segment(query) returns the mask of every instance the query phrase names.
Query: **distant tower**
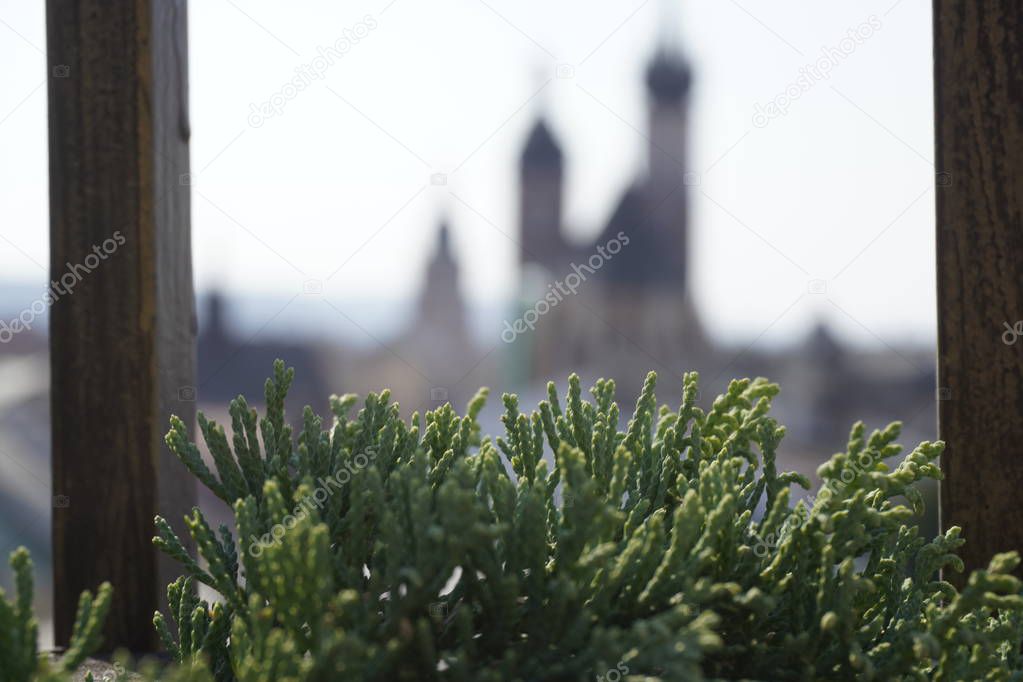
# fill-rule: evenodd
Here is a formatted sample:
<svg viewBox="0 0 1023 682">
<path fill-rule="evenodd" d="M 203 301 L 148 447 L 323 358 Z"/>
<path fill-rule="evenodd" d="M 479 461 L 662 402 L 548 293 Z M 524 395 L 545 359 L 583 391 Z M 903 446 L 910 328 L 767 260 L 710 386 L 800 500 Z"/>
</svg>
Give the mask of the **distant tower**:
<svg viewBox="0 0 1023 682">
<path fill-rule="evenodd" d="M 661 271 L 656 277 L 684 288 L 687 278 L 687 208 L 685 178 L 687 159 L 688 97 L 691 83 L 691 72 L 688 64 L 680 53 L 677 34 L 678 20 L 675 15 L 675 3 L 671 0 L 665 0 L 660 24 L 662 29 L 659 45 L 646 71 L 646 81 L 649 98 L 649 175 L 647 188 L 649 205 L 647 221 L 657 234 L 657 241 L 663 257 L 660 262 Z"/>
<path fill-rule="evenodd" d="M 452 248 L 450 231 L 446 221 L 442 220 L 437 231 L 436 246 L 428 262 L 412 324 L 382 353 L 383 363 L 371 373 L 374 382 L 383 381 L 380 376 L 386 376 L 388 384 L 396 388 L 395 396 L 402 396 L 403 404 L 418 409 L 437 407 L 437 400 L 458 403 L 468 399 L 467 385 L 458 388 L 458 384 L 480 359 L 468 329 L 465 303 L 459 289 L 459 265 Z M 432 385 L 427 393 L 421 382 L 428 376 Z"/>
<path fill-rule="evenodd" d="M 442 220 L 438 229 L 436 249 L 428 265 L 420 299 L 418 313 L 419 319 L 415 327 L 421 330 L 428 329 L 453 337 L 464 335 L 466 331 L 463 302 L 458 287 L 458 267 L 451 249 L 449 226 Z"/>
<path fill-rule="evenodd" d="M 225 296 L 219 289 L 214 289 L 208 294 L 205 307 L 205 318 L 201 334 L 206 341 L 218 344 L 224 344 L 230 335 L 225 312 Z"/>
<path fill-rule="evenodd" d="M 564 266 L 565 247 L 561 232 L 563 181 L 563 154 L 547 123 L 541 118 L 536 122 L 529 135 L 520 159 L 520 201 L 519 210 L 521 263 L 535 263 L 549 270 L 557 270 Z"/>
</svg>

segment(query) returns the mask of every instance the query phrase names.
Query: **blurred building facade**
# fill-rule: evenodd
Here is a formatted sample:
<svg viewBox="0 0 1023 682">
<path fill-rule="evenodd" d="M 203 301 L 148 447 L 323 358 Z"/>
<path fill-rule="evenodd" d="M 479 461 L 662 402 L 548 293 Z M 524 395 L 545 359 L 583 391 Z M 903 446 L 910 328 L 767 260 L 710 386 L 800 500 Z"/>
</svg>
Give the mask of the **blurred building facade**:
<svg viewBox="0 0 1023 682">
<path fill-rule="evenodd" d="M 789 427 L 787 446 L 799 469 L 811 474 L 817 463 L 843 446 L 849 428 L 857 419 L 878 427 L 897 417 L 905 419 L 905 443 L 935 438 L 935 369 L 932 349 L 883 347 L 869 352 L 845 347 L 823 322 L 809 331 L 803 341 L 773 353 L 727 343 L 709 337 L 702 323 L 690 277 L 692 252 L 689 196 L 701 179 L 687 167 L 688 105 L 693 73 L 679 51 L 669 44 L 658 49 L 646 68 L 647 126 L 647 168 L 625 188 L 607 220 L 591 241 L 572 240 L 562 213 L 566 160 L 553 129 L 541 115 L 532 127 L 521 152 L 519 172 L 519 261 L 522 274 L 517 315 L 520 320 L 535 320 L 518 339 L 522 383 L 534 386 L 548 378 L 562 379 L 573 370 L 588 380 L 613 374 L 625 401 L 637 395 L 647 370 L 658 370 L 665 395 L 677 393 L 682 373 L 699 370 L 705 405 L 735 377 L 765 376 L 781 384 L 783 393 L 776 402 L 778 418 Z"/>
<path fill-rule="evenodd" d="M 274 357 L 283 357 L 298 370 L 290 412 L 296 419 L 305 403 L 324 413 L 329 392 L 367 392 L 387 387 L 406 413 L 434 408 L 448 401 L 461 408 L 481 384 L 522 393 L 524 405 L 542 398 L 547 379 L 563 382 L 573 371 L 589 382 L 606 375 L 616 379 L 623 406 L 635 399 L 648 370 L 659 372 L 662 396 L 676 396 L 684 371 L 700 371 L 702 401 L 707 406 L 732 378 L 764 376 L 782 385 L 775 413 L 789 429 L 786 444 L 794 467 L 811 475 L 819 462 L 843 446 L 851 424 L 860 419 L 875 428 L 897 417 L 906 420 L 905 443 L 935 437 L 935 375 L 932 349 L 888 346 L 867 350 L 848 347 L 822 322 L 789 347 L 767 351 L 757 348 L 756 339 L 738 345 L 712 337 L 705 331 L 691 277 L 692 241 L 689 200 L 700 179 L 687 166 L 689 130 L 688 106 L 693 76 L 686 59 L 670 44 L 661 44 L 644 70 L 647 106 L 646 169 L 626 186 L 600 229 L 568 230 L 563 211 L 567 160 L 554 130 L 542 111 L 527 132 L 519 158 L 517 260 L 520 286 L 506 310 L 504 329 L 482 339 L 472 333 L 449 222 L 441 218 L 423 265 L 418 293 L 402 331 L 358 348 L 326 337 L 314 343 L 232 340 L 220 298 L 211 296 L 200 341 L 200 406 L 211 412 L 239 392 L 257 400 Z M 490 408 L 495 429 L 500 401 L 492 400 Z M 581 233 L 596 235 L 584 242 L 569 236 Z"/>
<path fill-rule="evenodd" d="M 897 417 L 907 422 L 902 442 L 912 444 L 936 435 L 934 349 L 887 346 L 866 350 L 847 347 L 822 323 L 788 348 L 766 351 L 756 348 L 757 338 L 738 345 L 713 338 L 704 329 L 691 278 L 692 242 L 689 196 L 700 179 L 687 171 L 688 105 L 693 73 L 679 52 L 666 45 L 656 52 L 644 73 L 648 108 L 646 170 L 625 187 L 605 223 L 596 230 L 568 230 L 563 216 L 566 160 L 555 131 L 542 113 L 528 131 L 519 160 L 517 263 L 520 274 L 518 291 L 507 309 L 506 326 L 516 331 L 510 343 L 499 328 L 486 340 L 470 332 L 468 309 L 460 287 L 460 269 L 448 223 L 441 220 L 425 262 L 418 295 L 403 332 L 357 348 L 326 336 L 313 341 L 272 333 L 240 334 L 232 320 L 230 302 L 216 292 L 205 297 L 199 340 L 197 387 L 183 387 L 182 400 L 196 400 L 207 415 L 229 425 L 227 403 L 239 393 L 261 407 L 264 381 L 278 356 L 297 369 L 288 407 L 292 421 L 299 422 L 304 404 L 326 415 L 328 394 L 389 389 L 406 414 L 450 402 L 461 408 L 481 384 L 522 394 L 524 407 L 542 398 L 548 378 L 562 383 L 574 371 L 588 383 L 603 375 L 616 378 L 625 418 L 648 370 L 658 370 L 662 400 L 676 401 L 683 372 L 697 369 L 702 376 L 701 403 L 706 408 L 732 377 L 765 376 L 782 385 L 774 415 L 789 428 L 780 465 L 811 474 L 822 460 L 843 447 L 849 426 L 858 419 L 876 428 Z M 0 359 L 0 531 L 7 544 L 28 544 L 45 567 L 49 548 L 49 515 L 53 505 L 84 501 L 51 499 L 49 488 L 49 379 L 46 338 L 33 332 L 8 345 Z M 483 416 L 490 431 L 499 429 L 500 400 L 492 399 Z M 532 310 L 536 319 L 519 334 L 514 324 L 528 318 Z M 580 232 L 597 235 L 583 242 L 568 236 Z M 204 495 L 203 506 L 215 504 Z"/>
</svg>

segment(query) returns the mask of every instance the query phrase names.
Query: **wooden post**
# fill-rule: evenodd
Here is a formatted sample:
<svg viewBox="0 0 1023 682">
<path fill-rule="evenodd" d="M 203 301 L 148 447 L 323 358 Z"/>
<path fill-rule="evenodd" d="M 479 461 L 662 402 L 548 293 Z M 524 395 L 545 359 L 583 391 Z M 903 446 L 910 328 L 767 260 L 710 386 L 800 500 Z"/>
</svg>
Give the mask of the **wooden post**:
<svg viewBox="0 0 1023 682">
<path fill-rule="evenodd" d="M 1017 337 L 1017 322 L 1023 319 L 1023 4 L 1017 0 L 934 0 L 934 22 L 937 232 L 939 431 L 948 446 L 941 462 L 946 478 L 941 487 L 941 526 L 961 525 L 966 542 L 962 553 L 967 571 L 986 566 L 994 552 L 1023 549 L 1023 340 Z M 948 577 L 962 585 L 963 575 Z"/>
<path fill-rule="evenodd" d="M 180 518 L 195 503 L 195 489 L 186 471 L 166 449 L 163 440 L 172 411 L 191 424 L 194 418 L 195 318 L 190 254 L 186 12 L 185 0 L 47 0 L 51 247 L 51 327 L 54 606 L 56 644 L 67 645 L 79 592 L 109 579 L 116 590 L 104 647 L 149 651 L 156 645 L 151 619 L 174 569 L 152 548 L 153 515 L 160 512 L 180 529 Z"/>
</svg>

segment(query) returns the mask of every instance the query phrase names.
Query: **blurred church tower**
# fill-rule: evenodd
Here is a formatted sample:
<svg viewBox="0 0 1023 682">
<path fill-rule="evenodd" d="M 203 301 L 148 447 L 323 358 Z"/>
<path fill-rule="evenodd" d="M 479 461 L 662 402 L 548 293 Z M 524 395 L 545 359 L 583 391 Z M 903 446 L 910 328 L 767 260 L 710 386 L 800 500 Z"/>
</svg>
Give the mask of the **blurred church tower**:
<svg viewBox="0 0 1023 682">
<path fill-rule="evenodd" d="M 688 275 L 688 218 L 686 188 L 697 177 L 687 169 L 688 152 L 687 147 L 689 96 L 691 81 L 690 67 L 681 55 L 676 20 L 669 15 L 661 19 L 662 35 L 655 54 L 646 71 L 646 83 L 648 95 L 648 142 L 647 218 L 657 236 L 655 240 L 662 257 L 658 279 L 685 289 Z"/>
<path fill-rule="evenodd" d="M 468 339 L 469 333 L 465 318 L 465 304 L 459 289 L 459 268 L 452 251 L 450 229 L 446 221 L 441 219 L 437 232 L 436 244 L 432 258 L 428 263 L 412 329 L 417 337 L 435 339 L 442 348 L 453 342 L 459 344 Z"/>
<path fill-rule="evenodd" d="M 564 156 L 548 122 L 541 116 L 530 131 L 520 158 L 519 221 L 523 283 L 520 314 L 534 305 L 548 291 L 534 283 L 540 278 L 547 284 L 565 279 L 576 267 L 597 261 L 601 266 L 571 295 L 536 322 L 536 329 L 519 340 L 529 345 L 527 377 L 534 379 L 611 366 L 619 377 L 643 376 L 643 368 L 656 368 L 673 374 L 708 363 L 712 353 L 691 298 L 688 193 L 699 177 L 687 170 L 688 105 L 692 79 L 690 67 L 682 55 L 673 3 L 668 0 L 660 23 L 664 28 L 645 74 L 648 109 L 646 172 L 624 189 L 607 222 L 590 244 L 574 245 L 566 238 L 562 212 Z M 620 234 L 629 241 L 614 257 L 589 260 Z"/>
<path fill-rule="evenodd" d="M 521 155 L 519 182 L 520 259 L 523 264 L 533 263 L 555 274 L 566 265 L 567 248 L 562 231 L 563 172 L 563 154 L 547 122 L 541 116 L 532 128 Z"/>
</svg>

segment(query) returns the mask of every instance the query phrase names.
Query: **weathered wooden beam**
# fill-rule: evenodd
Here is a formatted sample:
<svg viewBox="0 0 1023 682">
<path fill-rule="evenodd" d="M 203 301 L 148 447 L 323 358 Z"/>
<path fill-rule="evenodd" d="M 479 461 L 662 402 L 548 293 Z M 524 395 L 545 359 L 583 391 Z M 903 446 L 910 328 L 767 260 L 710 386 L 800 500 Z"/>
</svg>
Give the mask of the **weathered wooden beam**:
<svg viewBox="0 0 1023 682">
<path fill-rule="evenodd" d="M 50 315 L 53 492 L 56 500 L 53 522 L 55 637 L 58 646 L 68 642 L 79 592 L 110 579 L 116 591 L 104 646 L 146 651 L 156 646 L 151 619 L 173 570 L 152 548 L 153 516 L 158 512 L 176 524 L 195 501 L 195 489 L 186 471 L 166 449 L 163 440 L 170 412 L 177 413 L 190 425 L 194 417 L 195 318 L 190 251 L 186 12 L 185 0 L 47 0 L 49 123 L 52 305 Z"/>
<path fill-rule="evenodd" d="M 937 233 L 939 432 L 948 445 L 941 462 L 946 478 L 941 487 L 941 526 L 961 525 L 967 543 L 961 552 L 968 570 L 984 567 L 995 552 L 1023 549 L 1023 340 L 1015 338 L 1016 321 L 1023 320 L 1023 4 L 1017 0 L 935 0 L 933 7 L 934 34 Z"/>
</svg>

